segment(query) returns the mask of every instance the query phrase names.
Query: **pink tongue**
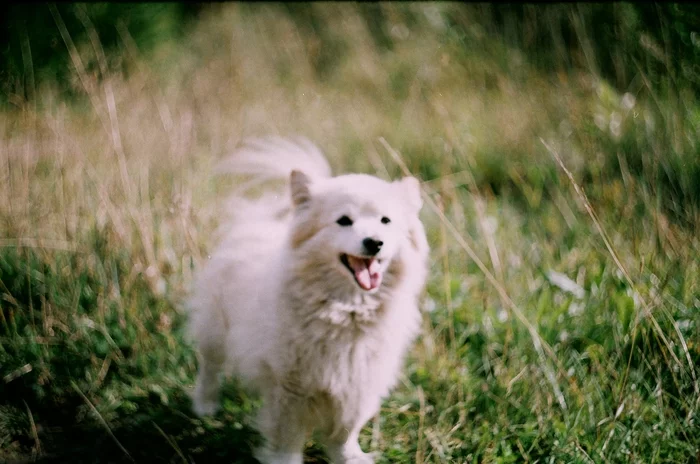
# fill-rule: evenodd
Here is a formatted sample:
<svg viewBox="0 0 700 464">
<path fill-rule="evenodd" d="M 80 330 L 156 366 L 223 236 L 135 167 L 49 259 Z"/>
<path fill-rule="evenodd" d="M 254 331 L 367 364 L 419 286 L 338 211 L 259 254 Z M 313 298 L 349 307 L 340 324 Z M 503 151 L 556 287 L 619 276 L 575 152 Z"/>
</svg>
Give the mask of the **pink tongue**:
<svg viewBox="0 0 700 464">
<path fill-rule="evenodd" d="M 348 263 L 352 269 L 359 285 L 365 290 L 371 290 L 377 288 L 381 284 L 382 276 L 379 263 L 374 259 L 367 259 L 355 257 L 347 255 Z"/>
</svg>

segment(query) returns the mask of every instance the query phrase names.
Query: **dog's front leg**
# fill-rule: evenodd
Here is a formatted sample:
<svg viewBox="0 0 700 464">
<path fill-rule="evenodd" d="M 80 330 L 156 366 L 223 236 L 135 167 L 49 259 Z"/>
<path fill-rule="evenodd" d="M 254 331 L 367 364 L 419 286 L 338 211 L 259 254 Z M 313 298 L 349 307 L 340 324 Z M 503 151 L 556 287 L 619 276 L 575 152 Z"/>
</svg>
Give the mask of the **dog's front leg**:
<svg viewBox="0 0 700 464">
<path fill-rule="evenodd" d="M 363 425 L 359 424 L 354 428 L 346 433 L 342 440 L 335 438 L 326 440 L 326 448 L 328 456 L 334 464 L 374 464 L 374 458 L 371 454 L 363 452 L 358 443 L 359 433 Z"/>
<path fill-rule="evenodd" d="M 337 422 L 332 430 L 328 430 L 324 439 L 328 456 L 334 464 L 374 464 L 375 460 L 372 454 L 363 452 L 359 444 L 359 434 L 364 424 L 374 416 L 379 409 L 381 400 L 377 397 L 372 399 L 368 398 L 358 401 L 359 408 L 350 413 L 348 411 L 340 412 Z"/>
<path fill-rule="evenodd" d="M 193 409 L 198 416 L 214 415 L 219 406 L 220 373 L 223 362 L 223 357 L 208 355 L 205 350 L 199 358 L 199 369 L 194 391 L 192 395 Z"/>
<path fill-rule="evenodd" d="M 303 464 L 303 450 L 309 425 L 306 415 L 306 399 L 287 391 L 282 386 L 278 386 L 263 394 L 263 403 L 257 419 L 257 427 L 266 442 L 254 451 L 255 458 L 264 464 Z"/>
</svg>

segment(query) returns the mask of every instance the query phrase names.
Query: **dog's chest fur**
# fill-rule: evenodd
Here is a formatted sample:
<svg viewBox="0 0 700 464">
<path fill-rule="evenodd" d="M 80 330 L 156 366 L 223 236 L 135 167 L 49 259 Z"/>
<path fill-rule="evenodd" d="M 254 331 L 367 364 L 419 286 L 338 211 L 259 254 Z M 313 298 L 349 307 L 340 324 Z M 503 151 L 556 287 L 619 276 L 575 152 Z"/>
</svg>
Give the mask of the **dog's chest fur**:
<svg viewBox="0 0 700 464">
<path fill-rule="evenodd" d="M 363 392 L 373 395 L 385 395 L 394 382 L 401 360 L 402 352 L 396 348 L 405 346 L 397 337 L 402 338 L 400 331 L 391 330 L 386 312 L 393 309 L 372 296 L 367 296 L 352 301 L 334 301 L 326 302 L 307 312 L 290 327 L 288 376 L 291 384 L 299 386 L 307 394 L 324 394 L 342 402 L 351 397 L 363 396 Z"/>
</svg>

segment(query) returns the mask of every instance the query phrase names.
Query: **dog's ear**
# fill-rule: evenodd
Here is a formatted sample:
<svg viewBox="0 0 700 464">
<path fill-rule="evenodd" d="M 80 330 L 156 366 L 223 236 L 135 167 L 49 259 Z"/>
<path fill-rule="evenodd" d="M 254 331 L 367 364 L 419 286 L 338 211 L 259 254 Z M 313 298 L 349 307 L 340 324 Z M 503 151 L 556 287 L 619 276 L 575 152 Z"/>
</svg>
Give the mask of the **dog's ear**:
<svg viewBox="0 0 700 464">
<path fill-rule="evenodd" d="M 410 208 L 417 212 L 421 209 L 423 203 L 421 196 L 420 182 L 414 177 L 405 177 L 398 182 L 400 187 Z"/>
<path fill-rule="evenodd" d="M 291 195 L 294 206 L 298 207 L 308 202 L 311 198 L 309 186 L 311 182 L 310 178 L 302 172 L 294 169 L 291 173 L 290 177 Z"/>
</svg>

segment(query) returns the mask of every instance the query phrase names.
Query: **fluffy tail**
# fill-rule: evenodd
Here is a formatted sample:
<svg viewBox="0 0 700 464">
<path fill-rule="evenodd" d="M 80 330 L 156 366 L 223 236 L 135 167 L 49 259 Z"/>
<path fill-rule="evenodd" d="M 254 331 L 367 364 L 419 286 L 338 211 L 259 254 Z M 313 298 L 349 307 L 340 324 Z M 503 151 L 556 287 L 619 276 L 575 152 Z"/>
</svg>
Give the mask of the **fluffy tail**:
<svg viewBox="0 0 700 464">
<path fill-rule="evenodd" d="M 239 149 L 219 163 L 217 173 L 235 176 L 237 180 L 234 190 L 227 202 L 226 209 L 229 213 L 230 219 L 238 224 L 271 219 L 284 220 L 291 209 L 289 186 L 290 173 L 294 170 L 302 171 L 311 178 L 326 178 L 332 175 L 330 166 L 321 151 L 306 138 L 298 137 L 288 139 L 274 136 L 269 137 L 246 139 Z"/>
<path fill-rule="evenodd" d="M 278 137 L 268 137 L 264 138 L 246 139 L 241 147 L 230 156 L 222 161 L 219 167 L 221 172 L 248 177 L 246 184 L 238 187 L 244 189 L 271 181 L 287 181 L 292 170 L 299 170 L 312 178 L 331 177 L 331 169 L 326 159 L 317 147 L 306 138 L 300 137 L 289 139 Z"/>
</svg>

